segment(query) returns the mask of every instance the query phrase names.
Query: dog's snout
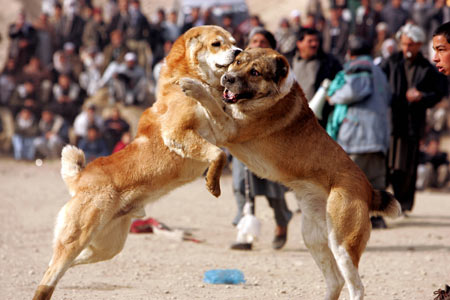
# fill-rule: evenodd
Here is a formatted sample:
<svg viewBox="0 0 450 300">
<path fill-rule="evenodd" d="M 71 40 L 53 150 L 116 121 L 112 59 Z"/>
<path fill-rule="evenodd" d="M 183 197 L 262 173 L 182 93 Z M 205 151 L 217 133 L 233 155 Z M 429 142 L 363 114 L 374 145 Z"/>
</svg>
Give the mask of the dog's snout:
<svg viewBox="0 0 450 300">
<path fill-rule="evenodd" d="M 235 82 L 235 78 L 232 76 L 228 74 L 225 74 L 224 76 L 224 80 L 226 83 L 230 83 L 231 84 Z"/>
<path fill-rule="evenodd" d="M 233 84 L 235 81 L 235 77 L 229 74 L 230 73 L 225 73 L 227 74 L 222 75 L 220 82 L 222 86 L 226 86 L 228 84 Z"/>
</svg>

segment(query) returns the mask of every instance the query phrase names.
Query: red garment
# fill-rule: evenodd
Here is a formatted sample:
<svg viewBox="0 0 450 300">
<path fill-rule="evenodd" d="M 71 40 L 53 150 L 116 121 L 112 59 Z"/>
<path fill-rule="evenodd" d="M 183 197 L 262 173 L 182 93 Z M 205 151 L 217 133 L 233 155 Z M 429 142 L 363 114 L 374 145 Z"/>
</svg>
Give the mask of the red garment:
<svg viewBox="0 0 450 300">
<path fill-rule="evenodd" d="M 118 152 L 119 151 L 123 149 L 128 145 L 126 144 L 121 141 L 119 141 L 115 146 L 112 153 Z"/>
<path fill-rule="evenodd" d="M 151 218 L 146 218 L 148 219 L 138 219 L 132 222 L 130 229 L 130 232 L 135 233 L 153 233 L 153 227 L 155 227 L 161 230 L 165 230 L 170 231 L 172 230 L 167 226 L 165 224 L 161 223 L 155 219 Z"/>
</svg>

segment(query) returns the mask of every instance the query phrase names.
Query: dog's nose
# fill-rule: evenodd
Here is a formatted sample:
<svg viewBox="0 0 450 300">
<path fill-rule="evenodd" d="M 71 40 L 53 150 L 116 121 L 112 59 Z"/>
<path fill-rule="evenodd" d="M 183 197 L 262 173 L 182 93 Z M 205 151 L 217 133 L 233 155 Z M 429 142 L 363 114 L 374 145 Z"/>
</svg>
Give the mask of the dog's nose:
<svg viewBox="0 0 450 300">
<path fill-rule="evenodd" d="M 242 49 L 238 49 L 240 48 L 236 49 L 235 49 L 233 53 L 235 57 L 242 52 Z"/>
<path fill-rule="evenodd" d="M 235 82 L 235 78 L 232 76 L 225 74 L 224 76 L 223 74 L 223 78 L 222 76 L 224 82 L 226 83 L 230 83 L 231 84 Z"/>
</svg>

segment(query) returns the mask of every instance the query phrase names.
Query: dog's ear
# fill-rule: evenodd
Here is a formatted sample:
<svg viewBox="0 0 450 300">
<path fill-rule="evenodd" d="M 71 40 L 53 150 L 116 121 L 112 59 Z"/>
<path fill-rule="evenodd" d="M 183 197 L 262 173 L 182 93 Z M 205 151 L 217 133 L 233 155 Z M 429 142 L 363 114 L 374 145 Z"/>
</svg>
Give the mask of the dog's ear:
<svg viewBox="0 0 450 300">
<path fill-rule="evenodd" d="M 200 63 L 198 61 L 199 57 L 198 56 L 198 52 L 202 49 L 203 45 L 203 44 L 199 37 L 200 33 L 189 37 L 186 42 L 186 48 L 188 52 L 189 58 L 190 56 L 190 61 L 195 63 L 196 64 Z"/>
<path fill-rule="evenodd" d="M 286 77 L 289 71 L 289 66 L 288 62 L 285 57 L 278 55 L 274 57 L 275 61 L 275 68 L 276 68 L 275 72 L 274 81 L 277 83 L 281 82 L 279 81 Z"/>
<path fill-rule="evenodd" d="M 185 41 L 184 36 L 180 36 L 174 43 L 167 57 L 166 62 L 171 68 L 176 68 L 180 63 L 180 62 L 184 60 L 186 49 Z"/>
</svg>

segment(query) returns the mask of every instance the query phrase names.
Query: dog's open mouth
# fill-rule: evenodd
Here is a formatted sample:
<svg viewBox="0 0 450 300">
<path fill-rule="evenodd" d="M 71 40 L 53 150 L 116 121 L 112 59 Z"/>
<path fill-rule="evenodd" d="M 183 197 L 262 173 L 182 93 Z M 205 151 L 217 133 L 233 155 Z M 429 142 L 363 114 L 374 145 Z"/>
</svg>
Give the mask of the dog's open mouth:
<svg viewBox="0 0 450 300">
<path fill-rule="evenodd" d="M 233 104 L 238 102 L 239 100 L 244 99 L 250 99 L 253 97 L 253 93 L 249 92 L 247 92 L 236 94 L 232 92 L 228 89 L 225 89 L 223 93 L 223 100 L 227 103 Z"/>
</svg>

